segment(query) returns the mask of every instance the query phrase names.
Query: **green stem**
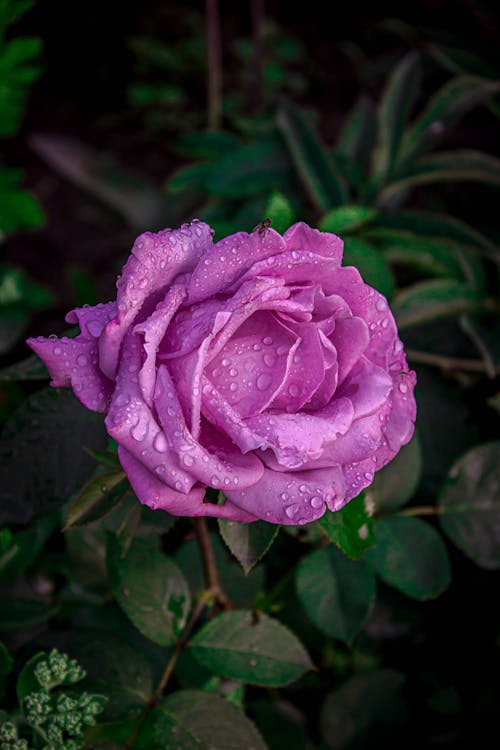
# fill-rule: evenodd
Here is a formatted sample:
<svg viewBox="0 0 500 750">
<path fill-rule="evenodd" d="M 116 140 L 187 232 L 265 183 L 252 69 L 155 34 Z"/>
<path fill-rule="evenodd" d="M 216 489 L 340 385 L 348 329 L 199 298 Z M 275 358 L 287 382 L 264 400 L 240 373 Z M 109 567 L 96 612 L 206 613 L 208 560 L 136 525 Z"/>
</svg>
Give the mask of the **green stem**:
<svg viewBox="0 0 500 750">
<path fill-rule="evenodd" d="M 438 515 L 442 512 L 438 507 L 434 506 L 413 506 L 396 512 L 396 515 L 403 516 L 409 516 L 432 515 Z"/>
<path fill-rule="evenodd" d="M 229 598 L 221 586 L 214 554 L 208 530 L 206 518 L 200 517 L 194 519 L 195 532 L 201 555 L 207 589 L 211 591 L 221 606 L 225 609 L 231 609 L 232 607 Z"/>
<path fill-rule="evenodd" d="M 220 38 L 218 0 L 206 0 L 206 21 L 207 43 L 207 74 L 208 126 L 209 130 L 216 130 L 220 128 L 222 112 L 222 88 L 221 57 Z"/>
</svg>

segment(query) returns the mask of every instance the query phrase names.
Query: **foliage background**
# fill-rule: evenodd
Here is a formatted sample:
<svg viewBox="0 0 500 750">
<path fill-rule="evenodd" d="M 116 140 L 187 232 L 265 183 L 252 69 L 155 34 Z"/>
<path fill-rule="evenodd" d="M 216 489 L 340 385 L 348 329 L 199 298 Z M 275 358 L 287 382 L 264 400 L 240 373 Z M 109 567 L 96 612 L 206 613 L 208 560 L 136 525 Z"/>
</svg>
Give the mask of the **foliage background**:
<svg viewBox="0 0 500 750">
<path fill-rule="evenodd" d="M 212 222 L 219 235 L 251 227 L 270 214 L 277 228 L 298 217 L 345 235 L 349 256 L 371 282 L 391 298 L 418 375 L 418 438 L 368 495 L 375 504 L 375 547 L 353 549 L 360 525 L 374 523 L 366 514 L 366 497 L 351 508 L 340 531 L 334 522 L 280 533 L 263 561 L 246 577 L 221 540 L 217 523 L 209 524 L 223 588 L 238 608 L 266 613 L 298 635 L 318 670 L 253 682 L 246 662 L 227 678 L 211 651 L 205 658 L 191 645 L 176 663 L 163 713 L 134 748 L 159 746 L 206 747 L 210 738 L 175 702 L 175 690 L 202 716 L 222 710 L 223 723 L 234 722 L 234 746 L 248 746 L 255 730 L 226 712 L 242 705 L 269 747 L 324 748 L 371 747 L 378 731 L 388 746 L 457 748 L 486 739 L 497 723 L 499 622 L 496 613 L 500 551 L 498 436 L 498 115 L 498 20 L 493 2 L 381 3 L 368 10 L 356 1 L 335 10 L 313 0 L 305 8 L 279 2 L 266 2 L 259 57 L 255 58 L 251 16 L 262 6 L 220 2 L 223 67 L 222 136 L 205 137 L 208 116 L 204 9 L 200 3 L 38 3 L 8 27 L 9 10 L 24 3 L 0 2 L 0 225 L 0 355 L 0 413 L 4 423 L 0 541 L 1 640 L 0 688 L 5 681 L 5 709 L 18 717 L 16 682 L 23 666 L 36 652 L 56 647 L 81 660 L 88 672 L 88 688 L 109 698 L 101 723 L 87 734 L 87 747 L 124 747 L 156 686 L 185 625 L 187 600 L 170 599 L 173 609 L 159 624 L 123 595 L 122 578 L 151 570 L 178 595 L 187 580 L 194 603 L 204 580 L 192 526 L 138 510 L 130 495 L 108 516 L 62 534 L 63 523 L 81 523 L 107 510 L 125 493 L 113 491 L 121 480 L 97 418 L 82 412 L 67 394 L 45 393 L 44 373 L 28 357 L 24 336 L 64 332 L 63 314 L 73 306 L 112 298 L 117 273 L 138 231 L 176 225 L 196 214 Z M 416 173 L 404 165 L 404 140 L 432 96 L 460 77 L 424 133 L 430 149 L 422 158 L 453 151 L 441 177 L 381 198 L 385 188 Z M 221 615 L 224 599 L 210 599 L 197 624 Z M 363 158 L 376 117 L 382 126 L 374 141 L 378 156 Z M 362 95 L 362 129 L 346 119 Z M 294 661 L 308 666 L 291 644 L 279 667 Z M 257 558 L 271 540 L 265 529 L 254 543 Z M 227 529 L 224 537 L 241 555 L 243 540 Z M 432 222 L 428 215 L 457 217 L 463 224 Z M 112 463 L 105 469 L 80 446 L 103 452 L 96 457 Z M 130 548 L 125 571 L 114 545 Z M 352 566 L 336 546 L 363 559 Z M 163 570 L 172 558 L 184 576 Z M 78 495 L 82 516 L 67 513 Z M 170 736 L 172 715 L 182 739 Z M 80 494 L 97 471 L 98 483 Z M 229 747 L 229 738 L 221 735 L 218 747 Z M 373 604 L 373 569 L 378 580 Z"/>
</svg>

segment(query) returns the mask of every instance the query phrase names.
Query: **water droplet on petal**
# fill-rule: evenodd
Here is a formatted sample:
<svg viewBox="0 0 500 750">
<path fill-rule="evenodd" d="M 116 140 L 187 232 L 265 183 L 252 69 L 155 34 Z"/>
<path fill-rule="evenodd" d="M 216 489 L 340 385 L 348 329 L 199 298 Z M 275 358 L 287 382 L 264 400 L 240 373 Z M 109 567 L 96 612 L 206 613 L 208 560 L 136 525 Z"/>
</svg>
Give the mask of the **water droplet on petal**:
<svg viewBox="0 0 500 750">
<path fill-rule="evenodd" d="M 274 355 L 270 353 L 266 353 L 263 358 L 264 362 L 267 366 L 271 367 L 274 365 L 275 361 L 275 357 Z"/>
<path fill-rule="evenodd" d="M 146 417 L 142 415 L 138 420 L 136 424 L 131 431 L 131 435 L 133 439 L 139 442 L 143 441 L 146 437 L 149 429 L 149 425 Z"/>
<path fill-rule="evenodd" d="M 400 383 L 398 387 L 400 392 L 402 393 L 406 393 L 408 389 L 406 384 L 404 383 Z"/>
<path fill-rule="evenodd" d="M 285 501 L 289 499 L 289 497 L 288 493 L 284 492 L 281 494 L 281 498 L 284 502 Z"/>
<path fill-rule="evenodd" d="M 271 377 L 270 375 L 266 373 L 262 373 L 262 374 L 258 376 L 256 382 L 256 386 L 258 390 L 262 391 L 266 390 L 269 385 L 271 382 Z"/>
<path fill-rule="evenodd" d="M 293 518 L 296 514 L 299 508 L 299 504 L 292 504 L 285 509 L 285 512 L 288 518 Z"/>
<path fill-rule="evenodd" d="M 98 321 L 96 320 L 92 320 L 87 323 L 87 328 L 89 332 L 92 336 L 97 337 L 101 334 L 103 325 Z"/>
<path fill-rule="evenodd" d="M 154 449 L 159 453 L 164 453 L 168 451 L 168 446 L 166 438 L 163 432 L 158 432 L 154 439 L 153 444 Z"/>
<path fill-rule="evenodd" d="M 79 366 L 83 367 L 87 365 L 88 363 L 87 357 L 83 354 L 79 354 L 76 360 L 76 361 Z"/>
<path fill-rule="evenodd" d="M 214 474 L 211 478 L 211 485 L 214 486 L 218 484 L 219 484 L 220 480 L 218 476 Z"/>
<path fill-rule="evenodd" d="M 382 311 L 386 309 L 386 304 L 384 299 L 383 298 L 379 298 L 377 301 L 376 305 L 376 309 L 381 312 Z"/>
<path fill-rule="evenodd" d="M 267 346 L 272 345 L 273 341 L 273 339 L 269 336 L 267 336 L 263 338 L 263 344 Z"/>
<path fill-rule="evenodd" d="M 324 503 L 323 499 L 321 497 L 317 496 L 313 496 L 310 501 L 312 507 L 317 509 L 322 507 Z"/>
<path fill-rule="evenodd" d="M 294 397 L 298 396 L 300 392 L 300 387 L 296 384 L 294 383 L 289 386 L 288 391 L 291 396 Z"/>
<path fill-rule="evenodd" d="M 185 465 L 189 467 L 193 465 L 194 463 L 194 457 L 189 454 L 187 454 L 183 456 L 183 461 Z"/>
</svg>

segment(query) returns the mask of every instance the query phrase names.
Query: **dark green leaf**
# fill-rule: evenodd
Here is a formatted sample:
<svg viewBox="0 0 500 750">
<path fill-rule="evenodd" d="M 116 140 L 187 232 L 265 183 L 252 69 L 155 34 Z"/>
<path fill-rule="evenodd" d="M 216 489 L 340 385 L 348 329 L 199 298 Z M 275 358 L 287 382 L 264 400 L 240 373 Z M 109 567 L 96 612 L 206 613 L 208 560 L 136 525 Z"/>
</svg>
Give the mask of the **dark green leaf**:
<svg viewBox="0 0 500 750">
<path fill-rule="evenodd" d="M 462 313 L 478 311 L 484 308 L 484 304 L 476 291 L 463 283 L 452 279 L 440 279 L 421 282 L 407 288 L 395 296 L 392 306 L 399 328 L 403 329 L 443 318 L 456 316 Z"/>
<path fill-rule="evenodd" d="M 380 242 L 383 256 L 388 261 L 410 266 L 434 276 L 449 276 L 463 281 L 464 276 L 461 265 L 457 256 L 457 249 L 461 247 L 452 241 L 440 238 L 420 236 L 412 232 L 392 229 L 380 228 L 365 232 L 368 239 Z"/>
<path fill-rule="evenodd" d="M 72 504 L 66 517 L 65 526 L 63 530 L 67 530 L 71 527 L 85 525 L 106 515 L 120 502 L 130 486 L 127 478 L 122 470 L 99 475 L 86 485 Z"/>
<path fill-rule="evenodd" d="M 337 148 L 363 169 L 367 167 L 373 147 L 375 142 L 377 130 L 377 119 L 375 107 L 372 101 L 367 96 L 362 96 L 356 103 L 348 117 L 345 125 L 337 141 Z"/>
<path fill-rule="evenodd" d="M 343 203 L 346 199 L 346 191 L 342 179 L 326 149 L 307 122 L 303 113 L 290 106 L 284 106 L 278 111 L 277 123 L 288 147 L 298 173 L 308 192 L 311 199 L 319 210 L 326 211 L 333 206 Z"/>
<path fill-rule="evenodd" d="M 414 165 L 379 193 L 377 202 L 380 207 L 390 204 L 398 194 L 418 185 L 430 184 L 438 182 L 474 181 L 496 185 L 500 184 L 500 159 L 486 153 L 470 149 L 457 150 L 448 152 L 439 152 L 418 160 Z"/>
<path fill-rule="evenodd" d="M 33 354 L 27 358 L 19 362 L 0 370 L 0 382 L 10 382 L 38 380 L 48 380 L 50 376 L 45 366 L 37 356 Z"/>
<path fill-rule="evenodd" d="M 450 582 L 450 568 L 446 548 L 437 532 L 427 523 L 417 518 L 398 516 L 381 519 L 375 523 L 375 547 L 367 552 L 367 557 L 373 564 L 377 573 L 384 582 L 413 598 L 421 600 L 434 598 L 444 591 Z"/>
<path fill-rule="evenodd" d="M 222 131 L 204 131 L 202 132 L 194 132 L 184 133 L 177 141 L 175 145 L 175 150 L 181 154 L 194 158 L 207 159 L 216 159 L 239 148 L 241 144 L 239 140 L 234 134 Z"/>
<path fill-rule="evenodd" d="M 371 223 L 377 216 L 377 212 L 370 207 L 357 205 L 344 205 L 334 209 L 327 213 L 320 221 L 319 228 L 323 231 L 330 232 L 341 235 L 348 233 L 355 232 L 366 225 Z"/>
<path fill-rule="evenodd" d="M 394 510 L 405 504 L 414 494 L 419 484 L 422 468 L 422 458 L 419 438 L 417 432 L 409 444 L 405 445 L 391 462 L 376 474 L 373 482 L 366 492 L 374 504 L 377 511 L 385 512 Z"/>
<path fill-rule="evenodd" d="M 384 746 L 384 735 L 390 736 L 391 731 L 403 720 L 405 709 L 401 693 L 406 678 L 400 673 L 392 670 L 384 669 L 353 676 L 339 688 L 328 695 L 322 708 L 320 722 L 323 739 L 328 750 L 352 750 L 352 748 L 373 747 L 380 741 L 380 746 Z"/>
<path fill-rule="evenodd" d="M 241 565 L 247 575 L 267 552 L 271 546 L 279 532 L 279 526 L 261 521 L 257 521 L 250 524 L 246 524 L 219 519 L 218 523 L 220 532 L 225 542 Z"/>
<path fill-rule="evenodd" d="M 2 185 L 2 179 L 3 175 L 0 172 L 0 236 L 20 230 L 33 229 L 43 225 L 45 218 L 44 214 L 38 202 L 34 197 L 19 186 L 8 186 Z"/>
<path fill-rule="evenodd" d="M 65 390 L 45 389 L 31 396 L 14 412 L 5 425 L 3 433 L 2 462 L 0 469 L 0 517 L 4 523 L 25 523 L 38 514 L 63 503 L 87 480 L 94 468 L 94 461 L 84 452 L 83 447 L 104 448 L 107 441 L 102 416 L 84 409 L 73 395 Z"/>
<path fill-rule="evenodd" d="M 218 535 L 211 534 L 211 541 L 222 587 L 227 593 L 234 605 L 239 608 L 252 607 L 260 590 L 262 589 L 264 577 L 264 566 L 256 566 L 246 577 L 242 576 L 240 567 Z M 198 544 L 195 539 L 188 539 L 183 542 L 174 555 L 175 561 L 184 574 L 189 583 L 191 591 L 194 596 L 204 588 L 204 572 Z"/>
<path fill-rule="evenodd" d="M 25 333 L 28 317 L 25 311 L 18 309 L 13 309 L 12 311 L 4 312 L 0 312 L 0 355 L 6 353 L 22 338 Z"/>
<path fill-rule="evenodd" d="M 263 697 L 257 700 L 252 700 L 249 706 L 252 716 L 258 728 L 262 734 L 270 750 L 305 750 L 308 746 L 306 732 L 301 713 L 296 712 L 295 706 L 280 695 L 273 699 L 269 696 Z"/>
<path fill-rule="evenodd" d="M 344 242 L 343 266 L 353 266 L 357 268 L 361 274 L 364 281 L 375 288 L 390 300 L 393 296 L 395 283 L 393 275 L 384 259 L 373 246 L 355 237 L 347 237 Z"/>
<path fill-rule="evenodd" d="M 10 541 L 11 545 L 7 551 L 0 559 L 0 577 L 6 579 L 13 579 L 25 572 L 35 561 L 51 534 L 59 523 L 59 518 L 57 513 L 42 515 L 28 527 L 14 533 Z"/>
<path fill-rule="evenodd" d="M 2 700 L 5 694 L 5 686 L 7 678 L 11 671 L 14 663 L 14 661 L 8 650 L 1 641 L 0 644 L 0 700 Z"/>
<path fill-rule="evenodd" d="M 480 53 L 476 54 L 470 50 L 447 44 L 434 42 L 428 46 L 429 53 L 442 65 L 450 72 L 456 74 L 466 74 L 495 79 L 497 76 L 497 71 L 494 66 L 488 64 L 480 55 Z"/>
<path fill-rule="evenodd" d="M 379 108 L 379 124 L 375 171 L 378 176 L 391 175 L 396 163 L 401 140 L 411 109 L 418 94 L 421 72 L 420 60 L 416 52 L 410 51 L 396 67 L 387 82 Z"/>
<path fill-rule="evenodd" d="M 500 567 L 500 488 L 499 484 L 500 442 L 491 442 L 476 447 L 469 451 L 453 465 L 439 499 L 439 519 L 442 529 L 457 546 L 480 566 L 487 569 L 495 569 Z"/>
<path fill-rule="evenodd" d="M 121 467 L 116 450 L 97 451 L 90 449 L 86 449 L 86 453 L 101 465 L 111 469 L 115 471 L 119 470 Z"/>
<path fill-rule="evenodd" d="M 165 750 L 171 748 L 177 750 L 259 750 L 266 750 L 266 746 L 254 725 L 241 710 L 226 700 L 212 693 L 193 690 L 181 690 L 163 698 L 151 714 L 136 743 L 138 750 Z"/>
<path fill-rule="evenodd" d="M 40 662 L 47 660 L 47 654 L 43 652 L 39 652 L 26 662 L 20 672 L 16 685 L 16 692 L 19 703 L 21 703 L 24 697 L 30 693 L 40 690 L 41 686 L 35 675 L 35 669 Z"/>
<path fill-rule="evenodd" d="M 5 264 L 0 267 L 0 306 L 5 307 L 14 305 L 18 305 L 28 310 L 42 310 L 51 306 L 54 302 L 54 298 L 51 292 L 45 287 L 29 278 L 23 269 Z"/>
<path fill-rule="evenodd" d="M 271 218 L 272 226 L 277 232 L 283 234 L 294 221 L 294 212 L 287 198 L 281 193 L 275 192 L 270 197 L 265 209 L 264 214 L 264 218 Z"/>
<path fill-rule="evenodd" d="M 298 639 L 281 623 L 260 612 L 254 613 L 247 611 L 232 611 L 220 614 L 203 627 L 190 642 L 190 650 L 195 659 L 214 674 L 263 686 L 276 686 L 285 685 L 298 679 L 312 666 L 308 655 Z"/>
<path fill-rule="evenodd" d="M 214 170 L 214 165 L 210 162 L 200 162 L 179 168 L 170 174 L 165 184 L 166 188 L 170 193 L 174 194 L 186 191 L 190 192 L 199 191 L 206 191 L 210 179 Z"/>
<path fill-rule="evenodd" d="M 399 160 L 401 164 L 408 164 L 427 151 L 435 146 L 467 112 L 499 90 L 499 83 L 472 76 L 459 76 L 447 82 L 432 98 L 423 112 L 404 135 Z"/>
<path fill-rule="evenodd" d="M 313 552 L 299 562 L 296 573 L 296 583 L 298 595 L 305 611 L 313 622 L 322 632 L 345 642 L 350 643 L 363 625 L 369 613 L 375 597 L 375 583 L 371 567 L 363 560 L 350 560 L 333 545 Z"/>
<path fill-rule="evenodd" d="M 135 539 L 126 557 L 121 558 L 121 548 L 116 538 L 110 534 L 108 544 L 107 563 L 110 586 L 120 606 L 137 628 L 145 635 L 159 645 L 168 645 L 174 642 L 181 629 L 185 624 L 190 605 L 190 596 L 188 587 L 183 575 L 174 563 L 155 547 L 150 540 Z"/>
<path fill-rule="evenodd" d="M 374 542 L 373 531 L 373 520 L 367 511 L 364 492 L 357 496 L 340 510 L 333 512 L 328 511 L 319 519 L 319 523 L 331 541 L 335 543 L 345 554 L 354 559 L 359 559 Z"/>
</svg>

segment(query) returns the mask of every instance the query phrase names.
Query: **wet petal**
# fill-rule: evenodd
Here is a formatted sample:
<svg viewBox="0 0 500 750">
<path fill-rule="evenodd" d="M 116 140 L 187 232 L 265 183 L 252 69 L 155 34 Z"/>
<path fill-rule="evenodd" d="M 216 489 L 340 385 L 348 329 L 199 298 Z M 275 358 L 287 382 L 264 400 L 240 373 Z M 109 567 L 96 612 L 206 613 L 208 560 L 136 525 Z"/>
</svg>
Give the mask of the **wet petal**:
<svg viewBox="0 0 500 750">
<path fill-rule="evenodd" d="M 389 373 L 362 357 L 336 393 L 336 397 L 348 397 L 354 408 L 354 420 L 372 414 L 381 409 L 393 388 L 393 380 Z"/>
<path fill-rule="evenodd" d="M 309 226 L 303 222 L 298 222 L 290 227 L 285 233 L 283 237 L 287 250 L 309 250 L 319 255 L 333 259 L 338 267 L 340 266 L 343 252 L 343 241 L 337 236 L 331 233 L 322 232 Z"/>
</svg>

